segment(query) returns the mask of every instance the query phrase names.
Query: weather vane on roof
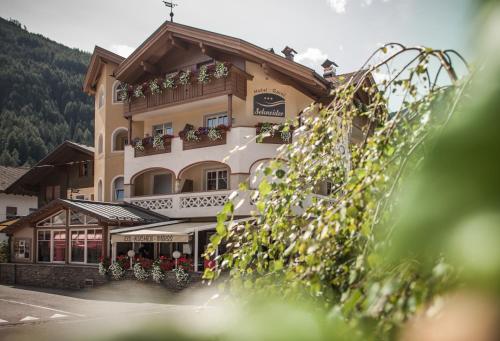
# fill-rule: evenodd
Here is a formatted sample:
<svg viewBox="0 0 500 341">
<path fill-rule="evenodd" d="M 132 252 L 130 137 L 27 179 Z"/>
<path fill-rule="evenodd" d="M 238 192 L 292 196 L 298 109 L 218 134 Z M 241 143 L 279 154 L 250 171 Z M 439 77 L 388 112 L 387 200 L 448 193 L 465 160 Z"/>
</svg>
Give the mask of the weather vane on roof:
<svg viewBox="0 0 500 341">
<path fill-rule="evenodd" d="M 172 1 L 164 1 L 162 2 L 166 5 L 165 6 L 170 8 L 170 14 L 171 22 L 173 22 L 174 13 L 173 12 L 173 8 L 179 5 L 177 4 Z"/>
</svg>

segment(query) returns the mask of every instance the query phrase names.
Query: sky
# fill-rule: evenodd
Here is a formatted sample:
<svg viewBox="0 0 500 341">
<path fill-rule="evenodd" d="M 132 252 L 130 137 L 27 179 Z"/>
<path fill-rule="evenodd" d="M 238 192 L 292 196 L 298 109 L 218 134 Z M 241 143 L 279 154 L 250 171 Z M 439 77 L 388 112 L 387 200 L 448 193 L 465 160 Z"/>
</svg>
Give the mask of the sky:
<svg viewBox="0 0 500 341">
<path fill-rule="evenodd" d="M 320 65 L 327 57 L 339 64 L 339 73 L 354 71 L 359 68 L 376 48 L 385 42 L 398 42 L 409 45 L 423 45 L 436 48 L 453 48 L 467 56 L 471 56 L 472 0 L 255 0 L 251 1 L 231 0 L 176 0 L 179 6 L 175 8 L 175 21 L 184 24 L 240 38 L 265 48 L 273 47 L 276 52 L 280 51 L 288 44 L 298 52 L 296 60 L 320 72 Z M 0 17 L 17 19 L 31 32 L 39 33 L 62 44 L 91 52 L 96 44 L 126 57 L 169 17 L 169 11 L 160 0 L 88 0 L 84 1 L 68 0 L 0 0 Z"/>
</svg>

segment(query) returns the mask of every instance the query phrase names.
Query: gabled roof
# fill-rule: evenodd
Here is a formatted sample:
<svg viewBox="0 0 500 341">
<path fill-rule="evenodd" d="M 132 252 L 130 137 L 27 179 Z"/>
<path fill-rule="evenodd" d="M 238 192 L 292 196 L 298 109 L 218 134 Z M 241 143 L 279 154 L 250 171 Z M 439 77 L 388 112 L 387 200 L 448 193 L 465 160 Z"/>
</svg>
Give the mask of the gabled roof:
<svg viewBox="0 0 500 341">
<path fill-rule="evenodd" d="M 94 148 L 89 146 L 84 145 L 69 141 L 65 141 L 47 155 L 34 166 L 18 178 L 5 189 L 5 193 L 28 194 L 23 188 L 23 185 L 32 185 L 37 183 L 47 175 L 56 165 L 67 164 L 72 162 L 91 161 L 94 159 Z"/>
<path fill-rule="evenodd" d="M 95 90 L 95 85 L 100 74 L 103 64 L 112 63 L 118 65 L 126 58 L 119 56 L 119 55 L 98 46 L 95 46 L 84 80 L 83 91 L 89 94 L 93 93 Z"/>
<path fill-rule="evenodd" d="M 267 50 L 240 39 L 225 35 L 180 24 L 167 21 L 163 24 L 136 49 L 129 57 L 120 61 L 116 54 L 112 61 L 119 64 L 115 72 L 115 76 L 118 80 L 132 84 L 135 80 L 133 75 L 141 68 L 141 63 L 148 62 L 148 56 L 156 56 L 167 53 L 170 49 L 187 44 L 199 45 L 202 50 L 210 49 L 239 57 L 262 65 L 292 79 L 306 89 L 320 96 L 329 90 L 330 83 L 310 68 Z M 84 91 L 91 94 L 100 69 L 99 60 L 105 60 L 104 55 L 109 56 L 109 51 L 96 47 L 89 66 L 84 85 Z"/>
<path fill-rule="evenodd" d="M 6 228 L 4 232 L 12 233 L 15 229 L 36 223 L 63 209 L 70 209 L 96 218 L 101 224 L 105 224 L 119 226 L 131 226 L 156 223 L 168 221 L 168 217 L 140 207 L 126 203 L 115 203 L 99 202 L 80 200 L 57 199 L 27 216 L 20 219 Z"/>
<path fill-rule="evenodd" d="M 5 192 L 3 191 L 19 178 L 27 172 L 29 171 L 29 168 L 19 167 L 10 167 L 0 166 L 0 193 Z"/>
</svg>

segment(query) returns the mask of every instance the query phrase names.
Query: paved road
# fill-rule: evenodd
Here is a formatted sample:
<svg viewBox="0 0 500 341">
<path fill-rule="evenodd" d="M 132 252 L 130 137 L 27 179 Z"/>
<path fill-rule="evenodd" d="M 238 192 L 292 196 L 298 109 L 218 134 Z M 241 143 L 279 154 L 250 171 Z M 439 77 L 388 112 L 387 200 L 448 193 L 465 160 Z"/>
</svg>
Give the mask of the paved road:
<svg viewBox="0 0 500 341">
<path fill-rule="evenodd" d="M 98 335 L 123 332 L 130 328 L 134 328 L 145 322 L 155 319 L 163 319 L 184 321 L 193 319 L 193 314 L 198 315 L 209 314 L 210 309 L 206 303 L 213 292 L 191 290 L 183 294 L 172 294 L 162 288 L 133 281 L 129 282 L 115 282 L 100 288 L 81 291 L 42 290 L 31 288 L 0 286 L 0 340 L 65 340 L 90 337 L 94 334 Z"/>
</svg>

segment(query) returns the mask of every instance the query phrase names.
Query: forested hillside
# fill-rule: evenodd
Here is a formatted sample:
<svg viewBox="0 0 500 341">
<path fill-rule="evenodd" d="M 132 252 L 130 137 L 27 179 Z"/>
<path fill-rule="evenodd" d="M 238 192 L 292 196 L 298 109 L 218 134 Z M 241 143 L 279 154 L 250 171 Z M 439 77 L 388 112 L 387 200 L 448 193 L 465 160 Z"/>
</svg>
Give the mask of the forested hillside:
<svg viewBox="0 0 500 341">
<path fill-rule="evenodd" d="M 28 32 L 25 26 L 14 20 L 8 21 L 0 17 L 0 164 L 9 166 L 24 165 L 32 165 L 42 158 L 56 146 L 65 140 L 69 139 L 79 143 L 93 145 L 93 99 L 82 92 L 83 77 L 91 54 L 76 49 L 72 49 L 45 38 L 41 35 Z"/>
</svg>

